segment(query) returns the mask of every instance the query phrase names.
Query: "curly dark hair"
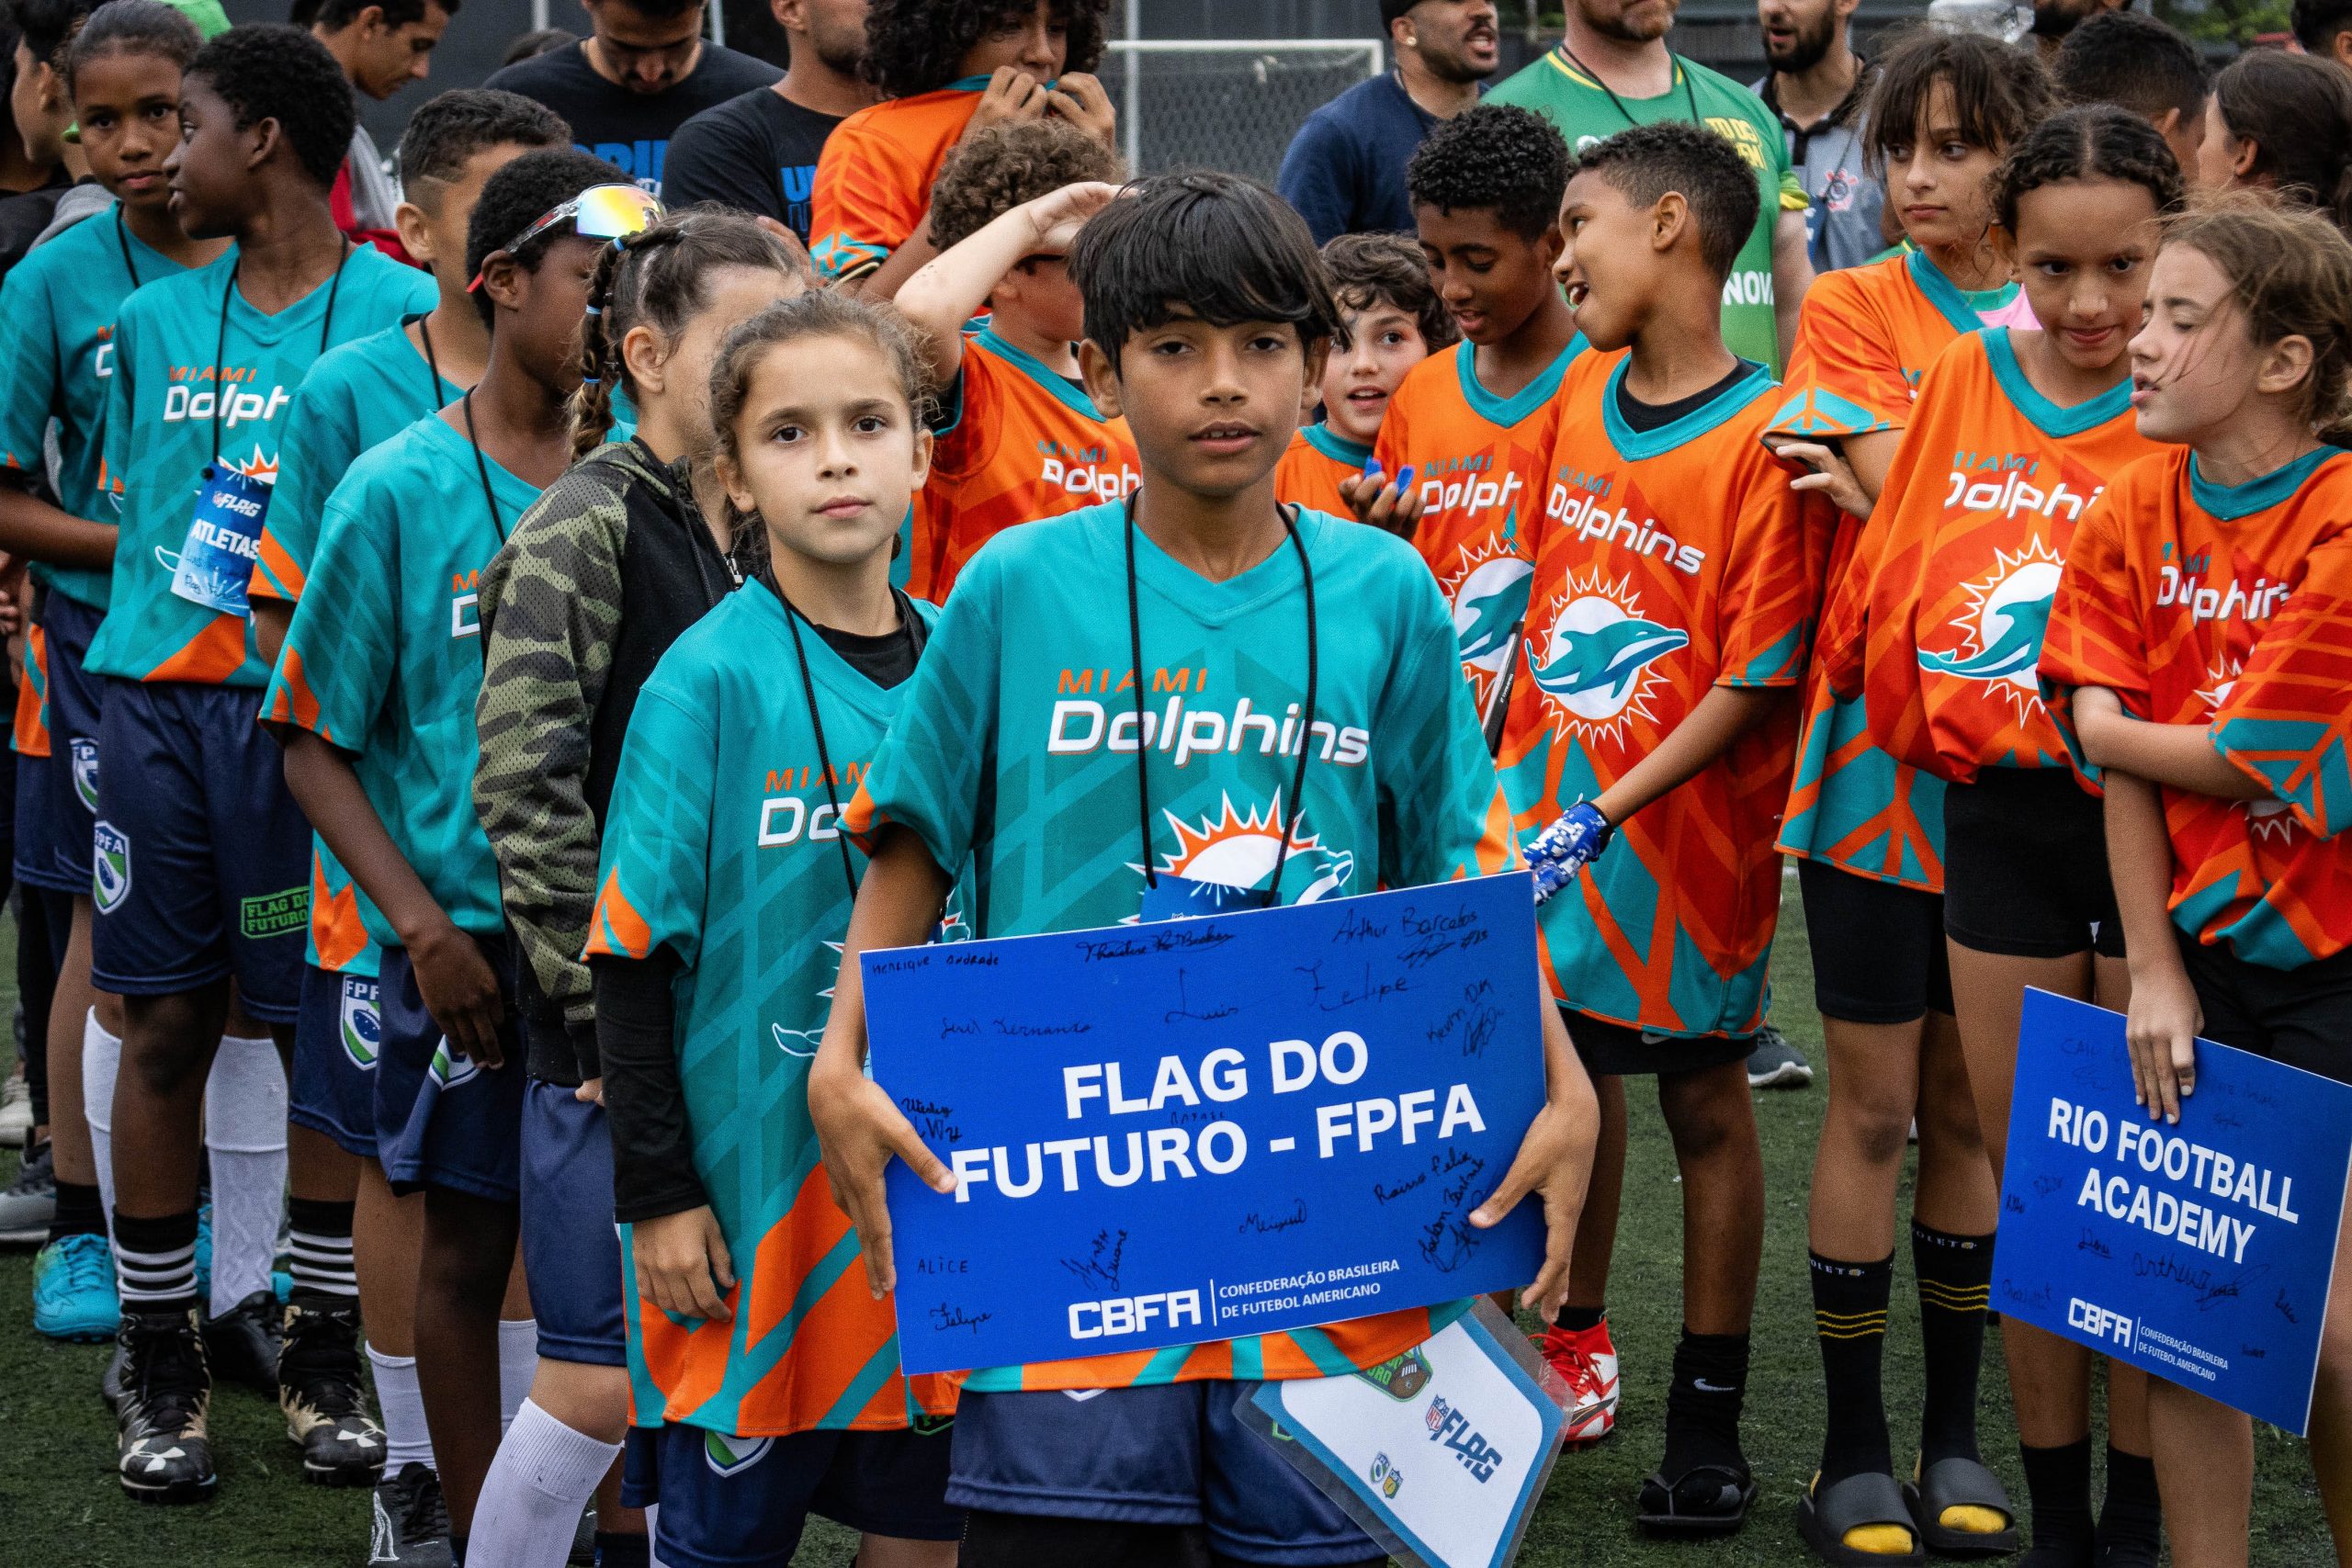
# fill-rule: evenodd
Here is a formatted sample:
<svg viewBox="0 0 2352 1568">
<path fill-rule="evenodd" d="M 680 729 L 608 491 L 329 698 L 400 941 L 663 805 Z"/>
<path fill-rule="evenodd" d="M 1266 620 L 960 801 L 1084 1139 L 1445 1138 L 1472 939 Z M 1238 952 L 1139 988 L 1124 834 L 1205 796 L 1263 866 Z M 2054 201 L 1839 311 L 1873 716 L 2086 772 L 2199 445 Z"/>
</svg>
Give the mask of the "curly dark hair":
<svg viewBox="0 0 2352 1568">
<path fill-rule="evenodd" d="M 2267 49 L 2248 51 L 2218 73 L 2212 89 L 2223 123 L 2231 136 L 2256 143 L 2253 176 L 2274 186 L 2282 196 L 2320 209 L 2340 227 L 2352 233 L 2352 74 L 2322 59 Z"/>
<path fill-rule="evenodd" d="M 186 68 L 187 76 L 203 78 L 231 108 L 240 130 L 266 119 L 276 120 L 303 171 L 322 187 L 331 187 L 349 149 L 357 117 L 349 80 L 326 47 L 304 29 L 281 23 L 236 26 L 204 43 Z"/>
<path fill-rule="evenodd" d="M 1504 227 L 1529 239 L 1536 238 L 1555 222 L 1572 164 L 1568 148 L 1557 128 L 1538 114 L 1512 106 L 1480 104 L 1431 130 L 1408 163 L 1406 178 L 1410 202 L 1449 213 L 1457 209 L 1492 209 Z"/>
<path fill-rule="evenodd" d="M 2113 104 L 2093 104 L 2070 108 L 2046 120 L 2015 143 L 1989 180 L 1996 221 L 2014 236 L 2019 200 L 2035 188 L 2072 181 L 2108 180 L 2139 185 L 2148 192 L 2161 215 L 2179 210 L 2187 193 L 2181 171 L 2165 141 L 2145 118 Z"/>
<path fill-rule="evenodd" d="M 1034 15 L 1041 0 L 872 0 L 866 17 L 866 47 L 863 68 L 865 77 L 888 97 L 909 96 L 945 87 L 963 74 L 963 61 L 983 40 L 1001 28 L 1019 25 Z M 1066 72 L 1092 72 L 1102 58 L 1109 0 L 1050 0 L 1052 18 L 1067 29 Z"/>
<path fill-rule="evenodd" d="M 2034 52 L 1983 34 L 1945 32 L 1917 24 L 1899 32 L 1879 58 L 1877 77 L 1869 94 L 1863 137 L 1871 164 L 1882 168 L 1890 150 L 1910 143 L 1939 83 L 1951 89 L 1960 136 L 1969 144 L 1998 154 L 2053 110 L 2055 96 L 2047 73 Z"/>
<path fill-rule="evenodd" d="M 516 245 L 517 237 L 544 215 L 594 186 L 629 183 L 631 178 L 613 164 L 568 144 L 527 152 L 497 170 L 486 183 L 469 218 L 465 276 L 477 277 L 490 255 L 504 250 L 525 269 L 535 273 L 549 244 L 575 231 L 568 220 L 542 231 L 526 244 Z M 494 305 L 487 289 L 475 289 L 471 296 L 485 323 L 492 319 Z"/>
<path fill-rule="evenodd" d="M 1124 183 L 1125 167 L 1117 153 L 1090 133 L 1063 118 L 1046 117 L 1035 120 L 997 125 L 958 146 L 944 164 L 932 189 L 931 242 L 942 251 L 956 245 L 1008 211 L 1069 185 L 1085 182 Z"/>
<path fill-rule="evenodd" d="M 534 100 L 503 90 L 472 88 L 446 90 L 417 107 L 402 134 L 398 151 L 400 175 L 405 193 L 428 210 L 435 210 L 445 186 L 459 177 L 469 161 L 487 149 L 510 144 L 531 148 L 569 145 L 570 128 L 557 113 Z"/>
<path fill-rule="evenodd" d="M 1453 317 L 1437 292 L 1419 246 L 1406 235 L 1389 233 L 1359 233 L 1336 236 L 1320 249 L 1337 299 L 1344 310 L 1361 313 L 1385 304 L 1413 317 L 1425 346 L 1432 353 L 1453 344 L 1459 334 Z"/>
<path fill-rule="evenodd" d="M 1595 174 L 1636 207 L 1650 207 L 1671 191 L 1682 194 L 1695 222 L 1702 257 L 1718 280 L 1728 278 L 1761 213 L 1761 197 L 1755 173 L 1728 140 L 1708 128 L 1681 121 L 1666 121 L 1623 130 L 1587 149 L 1576 158 L 1574 175 Z"/>
</svg>

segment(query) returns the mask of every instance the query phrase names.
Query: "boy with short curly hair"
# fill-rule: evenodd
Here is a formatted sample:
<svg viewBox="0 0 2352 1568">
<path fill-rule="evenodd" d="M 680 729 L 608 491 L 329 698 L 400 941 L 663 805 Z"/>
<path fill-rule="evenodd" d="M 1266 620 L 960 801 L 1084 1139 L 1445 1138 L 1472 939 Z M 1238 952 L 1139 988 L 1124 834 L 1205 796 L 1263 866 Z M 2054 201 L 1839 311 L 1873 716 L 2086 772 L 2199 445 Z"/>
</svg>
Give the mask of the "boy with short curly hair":
<svg viewBox="0 0 2352 1568">
<path fill-rule="evenodd" d="M 947 158 L 958 146 L 994 125 L 1056 118 L 1082 128 L 1108 146 L 1114 118 L 1108 95 L 1091 73 L 1102 52 L 1107 0 L 873 0 L 866 17 L 865 76 L 888 99 L 845 118 L 826 143 L 816 174 L 810 249 L 823 276 L 884 298 L 949 243 L 929 237 L 927 202 Z"/>
<path fill-rule="evenodd" d="M 1073 343 L 1084 334 L 1083 304 L 1063 258 L 1080 224 L 1111 199 L 1125 170 L 1111 148 L 1067 120 L 1050 118 L 992 127 L 970 138 L 949 160 L 932 193 L 931 234 L 946 251 L 907 282 L 895 303 L 926 335 L 930 371 L 944 393 L 929 479 L 915 507 L 909 592 L 943 604 L 962 566 L 983 543 L 1006 526 L 1125 495 L 1139 478 L 1125 422 L 1102 416 L 1080 384 Z M 987 326 L 967 337 L 962 325 L 983 309 L 991 313 Z"/>
</svg>

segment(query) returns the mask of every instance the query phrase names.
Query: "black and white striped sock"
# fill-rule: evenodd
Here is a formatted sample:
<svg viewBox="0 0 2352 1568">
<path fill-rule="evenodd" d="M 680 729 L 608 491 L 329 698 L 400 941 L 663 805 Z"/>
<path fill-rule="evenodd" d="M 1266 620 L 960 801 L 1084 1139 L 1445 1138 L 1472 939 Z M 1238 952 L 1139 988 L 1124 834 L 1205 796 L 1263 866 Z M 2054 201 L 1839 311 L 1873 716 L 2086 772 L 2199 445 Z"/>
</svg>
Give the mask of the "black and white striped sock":
<svg viewBox="0 0 2352 1568">
<path fill-rule="evenodd" d="M 291 1270 L 294 1294 L 349 1301 L 356 1298 L 357 1291 L 353 1255 L 354 1203 L 292 1198 L 289 1202 Z"/>
<path fill-rule="evenodd" d="M 194 1209 L 156 1219 L 130 1216 L 117 1210 L 115 1213 L 116 1262 L 119 1288 L 124 1313 L 147 1314 L 183 1314 L 197 1306 L 195 1255 L 198 1216 Z"/>
</svg>

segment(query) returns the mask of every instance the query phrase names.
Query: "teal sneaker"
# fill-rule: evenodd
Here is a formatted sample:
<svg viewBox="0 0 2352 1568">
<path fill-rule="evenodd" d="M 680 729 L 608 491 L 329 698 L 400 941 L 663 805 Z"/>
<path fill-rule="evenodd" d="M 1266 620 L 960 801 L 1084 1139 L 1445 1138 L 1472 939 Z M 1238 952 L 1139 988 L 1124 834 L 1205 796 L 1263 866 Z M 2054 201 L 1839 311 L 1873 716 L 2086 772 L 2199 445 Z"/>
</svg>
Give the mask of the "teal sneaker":
<svg viewBox="0 0 2352 1568">
<path fill-rule="evenodd" d="M 35 1331 L 50 1338 L 94 1342 L 113 1337 L 119 1327 L 120 1314 L 112 1251 L 103 1234 L 67 1236 L 42 1248 L 36 1256 L 33 1292 L 33 1316 Z"/>
<path fill-rule="evenodd" d="M 195 1247 L 196 1294 L 198 1303 L 209 1311 L 212 1258 L 211 1205 L 209 1201 L 200 1205 L 198 1214 L 198 1231 Z"/>
</svg>

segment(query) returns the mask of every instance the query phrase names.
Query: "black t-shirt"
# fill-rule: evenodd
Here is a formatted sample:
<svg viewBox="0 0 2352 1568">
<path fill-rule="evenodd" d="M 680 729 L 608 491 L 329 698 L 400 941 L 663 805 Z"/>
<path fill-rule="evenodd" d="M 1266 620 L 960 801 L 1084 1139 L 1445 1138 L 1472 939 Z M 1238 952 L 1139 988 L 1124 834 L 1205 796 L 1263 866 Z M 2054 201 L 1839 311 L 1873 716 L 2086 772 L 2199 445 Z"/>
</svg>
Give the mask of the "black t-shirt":
<svg viewBox="0 0 2352 1568">
<path fill-rule="evenodd" d="M 790 102 L 769 87 L 748 92 L 701 112 L 677 129 L 663 170 L 663 197 L 672 208 L 706 200 L 779 220 L 807 241 L 810 232 L 815 171 L 822 147 L 841 119 Z"/>
<path fill-rule="evenodd" d="M 670 138 L 685 120 L 707 108 L 779 80 L 782 72 L 752 57 L 706 42 L 695 70 L 671 89 L 653 95 L 637 94 L 599 75 L 587 62 L 581 44 L 571 45 L 499 70 L 484 85 L 515 93 L 543 104 L 565 118 L 578 145 L 626 170 L 640 186 L 660 192 Z"/>
<path fill-rule="evenodd" d="M 1617 412 L 1634 432 L 1645 433 L 1664 427 L 1706 406 L 1760 368 L 1756 363 L 1741 358 L 1733 372 L 1702 391 L 1668 403 L 1655 404 L 1634 398 L 1621 377 L 1616 387 Z"/>
</svg>

